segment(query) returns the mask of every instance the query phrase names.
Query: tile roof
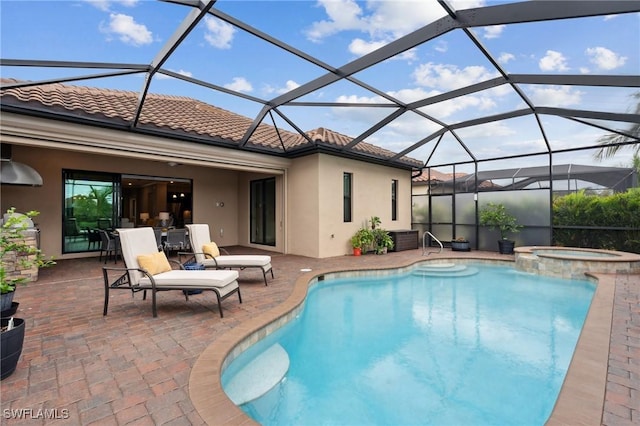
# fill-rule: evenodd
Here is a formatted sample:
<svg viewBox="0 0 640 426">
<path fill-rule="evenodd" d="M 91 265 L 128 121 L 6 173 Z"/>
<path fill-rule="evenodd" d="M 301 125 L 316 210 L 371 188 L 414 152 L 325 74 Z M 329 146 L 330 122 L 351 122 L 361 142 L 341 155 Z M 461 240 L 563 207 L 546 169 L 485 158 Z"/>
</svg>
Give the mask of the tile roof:
<svg viewBox="0 0 640 426">
<path fill-rule="evenodd" d="M 439 181 L 444 182 L 449 181 L 453 179 L 454 175 L 453 173 L 446 173 L 438 171 L 434 169 L 431 169 L 430 176 L 432 181 Z M 412 179 L 414 183 L 429 183 L 429 173 L 427 169 L 424 169 L 422 174 Z M 457 178 L 468 175 L 466 173 L 455 173 L 455 177 Z"/>
<path fill-rule="evenodd" d="M 138 92 L 77 86 L 57 83 L 12 87 L 8 87 L 22 82 L 15 79 L 1 78 L 2 88 L 0 99 L 2 106 L 13 106 L 87 120 L 93 123 L 104 122 L 121 127 L 128 127 L 133 121 L 138 102 Z M 143 105 L 137 125 L 139 129 L 169 133 L 177 138 L 190 137 L 205 142 L 240 148 L 242 140 L 253 122 L 250 118 L 231 112 L 189 97 L 154 94 L 148 94 Z M 324 147 L 342 149 L 352 141 L 351 137 L 321 127 L 306 133 L 312 143 L 302 135 L 261 123 L 248 140 L 245 147 L 273 153 L 292 153 L 295 149 Z M 380 160 L 390 160 L 396 153 L 362 141 L 353 147 L 352 152 L 364 157 Z M 421 167 L 423 162 L 403 156 L 398 162 L 406 166 Z"/>
</svg>

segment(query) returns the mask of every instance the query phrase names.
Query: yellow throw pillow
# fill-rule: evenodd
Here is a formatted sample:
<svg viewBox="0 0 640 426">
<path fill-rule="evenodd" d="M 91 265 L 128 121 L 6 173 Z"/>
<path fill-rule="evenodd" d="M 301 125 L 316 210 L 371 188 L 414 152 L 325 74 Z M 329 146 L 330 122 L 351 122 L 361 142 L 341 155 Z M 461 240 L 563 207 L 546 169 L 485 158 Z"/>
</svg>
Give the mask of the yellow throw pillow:
<svg viewBox="0 0 640 426">
<path fill-rule="evenodd" d="M 209 255 L 213 257 L 216 257 L 220 255 L 220 252 L 218 247 L 216 243 L 215 242 L 211 242 L 202 246 L 203 253 L 204 253 Z"/>
<path fill-rule="evenodd" d="M 137 260 L 140 268 L 147 270 L 148 274 L 154 275 L 172 270 L 171 266 L 164 252 L 157 252 L 151 254 L 141 255 L 137 256 Z"/>
</svg>

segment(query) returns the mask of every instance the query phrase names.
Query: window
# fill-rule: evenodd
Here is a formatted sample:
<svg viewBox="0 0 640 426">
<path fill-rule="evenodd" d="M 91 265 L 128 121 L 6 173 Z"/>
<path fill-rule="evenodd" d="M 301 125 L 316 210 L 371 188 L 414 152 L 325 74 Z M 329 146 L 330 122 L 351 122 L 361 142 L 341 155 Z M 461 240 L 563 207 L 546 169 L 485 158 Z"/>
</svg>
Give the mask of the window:
<svg viewBox="0 0 640 426">
<path fill-rule="evenodd" d="M 343 222 L 352 222 L 352 174 L 345 172 L 343 175 Z"/>
<path fill-rule="evenodd" d="M 392 180 L 391 191 L 391 218 L 393 221 L 397 220 L 397 200 L 398 180 L 393 179 L 395 180 Z"/>
<path fill-rule="evenodd" d="M 275 206 L 276 202 L 275 178 L 270 178 L 266 179 L 251 181 L 250 184 L 250 234 L 250 243 L 274 246 L 276 245 L 276 221 L 275 216 L 276 210 Z"/>
</svg>

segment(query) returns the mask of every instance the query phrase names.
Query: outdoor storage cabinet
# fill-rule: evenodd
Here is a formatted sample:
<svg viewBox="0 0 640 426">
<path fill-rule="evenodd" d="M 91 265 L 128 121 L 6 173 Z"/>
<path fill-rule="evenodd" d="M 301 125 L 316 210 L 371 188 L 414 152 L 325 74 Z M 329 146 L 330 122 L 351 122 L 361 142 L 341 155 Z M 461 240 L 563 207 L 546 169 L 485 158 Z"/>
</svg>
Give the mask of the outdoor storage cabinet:
<svg viewBox="0 0 640 426">
<path fill-rule="evenodd" d="M 392 251 L 401 251 L 414 249 L 418 249 L 418 230 L 394 230 L 389 232 L 394 244 Z"/>
</svg>

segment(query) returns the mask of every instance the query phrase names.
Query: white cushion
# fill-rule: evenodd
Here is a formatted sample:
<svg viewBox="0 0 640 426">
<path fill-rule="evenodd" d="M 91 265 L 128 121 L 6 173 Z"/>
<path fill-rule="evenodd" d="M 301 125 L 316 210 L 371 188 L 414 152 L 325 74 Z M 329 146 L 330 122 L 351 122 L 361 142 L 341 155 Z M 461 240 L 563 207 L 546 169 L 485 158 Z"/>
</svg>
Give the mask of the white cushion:
<svg viewBox="0 0 640 426">
<path fill-rule="evenodd" d="M 172 270 L 172 271 L 160 273 L 153 276 L 157 288 L 167 287 L 196 288 L 206 289 L 212 287 L 222 288 L 236 281 L 238 277 L 238 272 L 233 270 L 223 270 L 209 271 L 197 270 L 193 271 L 189 270 Z M 147 286 L 151 285 L 150 279 L 145 276 L 139 280 L 139 284 L 143 286 Z"/>
<path fill-rule="evenodd" d="M 271 267 L 271 256 L 265 255 L 223 255 L 217 256 L 214 260 L 210 258 L 206 258 L 203 254 L 196 253 L 196 262 L 203 264 L 206 267 L 215 267 L 215 266 L 228 268 L 251 267 L 262 267 L 263 271 L 268 271 Z M 189 237 L 193 248 L 200 247 L 211 242 L 210 237 L 208 224 L 191 224 L 186 226 L 189 230 Z"/>
<path fill-rule="evenodd" d="M 209 267 L 217 265 L 220 267 L 265 267 L 270 266 L 271 260 L 271 256 L 259 255 L 222 255 L 212 259 L 206 259 L 203 263 L 205 267 L 210 266 Z"/>
</svg>

